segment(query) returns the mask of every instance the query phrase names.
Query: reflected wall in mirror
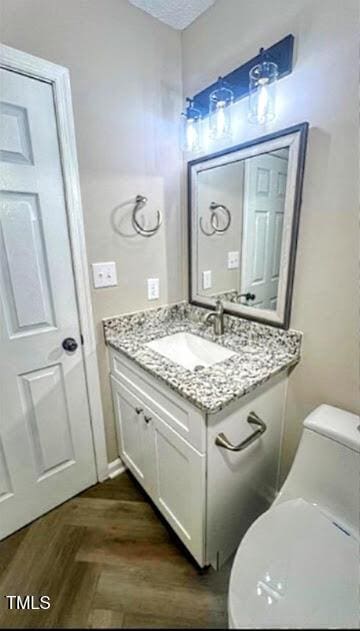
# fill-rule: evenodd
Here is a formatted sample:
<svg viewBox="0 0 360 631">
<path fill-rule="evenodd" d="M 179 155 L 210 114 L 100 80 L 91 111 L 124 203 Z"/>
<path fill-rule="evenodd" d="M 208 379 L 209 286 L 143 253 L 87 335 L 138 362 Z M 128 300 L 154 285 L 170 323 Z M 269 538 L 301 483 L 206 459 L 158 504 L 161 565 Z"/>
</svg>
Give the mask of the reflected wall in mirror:
<svg viewBox="0 0 360 631">
<path fill-rule="evenodd" d="M 308 125 L 304 123 L 290 129 L 189 163 L 189 205 L 191 233 L 190 238 L 190 301 L 205 306 L 213 307 L 217 298 L 222 300 L 226 311 L 250 318 L 268 322 L 287 328 L 289 324 L 298 221 L 307 129 Z"/>
<path fill-rule="evenodd" d="M 276 310 L 277 303 L 279 275 L 289 151 L 287 147 L 279 150 L 254 156 L 199 172 L 197 202 L 198 208 L 204 209 L 204 214 L 199 216 L 197 293 L 202 296 L 219 297 L 224 299 L 262 309 Z M 211 274 L 210 282 L 206 282 L 206 272 Z"/>
</svg>

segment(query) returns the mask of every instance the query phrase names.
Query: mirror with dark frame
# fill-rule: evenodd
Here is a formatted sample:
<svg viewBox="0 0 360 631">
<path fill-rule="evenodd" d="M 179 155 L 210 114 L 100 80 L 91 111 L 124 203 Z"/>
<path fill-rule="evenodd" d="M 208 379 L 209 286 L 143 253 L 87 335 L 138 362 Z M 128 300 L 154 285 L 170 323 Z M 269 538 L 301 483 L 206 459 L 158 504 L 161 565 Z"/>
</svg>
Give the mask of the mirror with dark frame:
<svg viewBox="0 0 360 631">
<path fill-rule="evenodd" d="M 214 309 L 217 298 L 221 300 L 226 312 L 285 328 L 289 326 L 302 184 L 308 124 L 302 123 L 291 128 L 190 162 L 188 166 L 189 216 L 189 249 L 190 303 Z"/>
</svg>

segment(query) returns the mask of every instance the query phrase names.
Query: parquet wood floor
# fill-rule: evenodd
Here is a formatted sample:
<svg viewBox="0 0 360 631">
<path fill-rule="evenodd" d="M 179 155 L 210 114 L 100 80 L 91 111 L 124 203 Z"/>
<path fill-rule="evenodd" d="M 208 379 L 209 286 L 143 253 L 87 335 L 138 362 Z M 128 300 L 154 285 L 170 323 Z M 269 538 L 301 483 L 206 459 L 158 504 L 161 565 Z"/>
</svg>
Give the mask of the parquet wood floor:
<svg viewBox="0 0 360 631">
<path fill-rule="evenodd" d="M 134 479 L 127 472 L 114 479 L 96 485 L 47 514 L 0 543 L 0 628 L 227 628 L 227 594 L 230 563 L 218 573 L 212 569 L 200 570 Z M 52 606 L 47 610 L 8 610 L 5 594 L 50 596 Z"/>
</svg>

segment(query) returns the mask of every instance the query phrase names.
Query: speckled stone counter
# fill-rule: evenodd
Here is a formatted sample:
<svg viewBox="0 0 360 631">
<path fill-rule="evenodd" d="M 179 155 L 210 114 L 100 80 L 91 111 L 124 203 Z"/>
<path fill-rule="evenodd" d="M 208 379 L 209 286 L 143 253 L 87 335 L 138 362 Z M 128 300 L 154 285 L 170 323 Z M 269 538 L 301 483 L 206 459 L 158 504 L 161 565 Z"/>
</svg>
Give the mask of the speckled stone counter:
<svg viewBox="0 0 360 631">
<path fill-rule="evenodd" d="M 205 325 L 203 320 L 208 310 L 183 303 L 166 307 L 161 307 L 103 320 L 105 340 L 107 344 L 125 355 L 197 407 L 207 413 L 216 413 L 232 401 L 241 397 L 280 372 L 299 362 L 302 333 L 292 330 L 286 331 L 233 316 L 225 315 L 225 333 L 221 336 L 214 336 L 212 325 Z M 212 366 L 193 371 L 184 368 L 145 346 L 149 341 L 179 332 L 188 332 L 217 343 L 233 351 L 237 354 Z"/>
</svg>

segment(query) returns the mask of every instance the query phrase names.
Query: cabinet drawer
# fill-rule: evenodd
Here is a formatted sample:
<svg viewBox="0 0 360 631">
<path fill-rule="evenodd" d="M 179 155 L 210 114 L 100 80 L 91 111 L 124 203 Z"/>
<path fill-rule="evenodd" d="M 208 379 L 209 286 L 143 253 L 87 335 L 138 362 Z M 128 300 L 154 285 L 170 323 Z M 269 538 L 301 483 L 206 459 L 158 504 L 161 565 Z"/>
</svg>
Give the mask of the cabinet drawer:
<svg viewBox="0 0 360 631">
<path fill-rule="evenodd" d="M 111 371 L 112 375 L 129 389 L 156 413 L 162 419 L 188 442 L 200 452 L 204 454 L 206 445 L 206 430 L 205 415 L 175 393 L 167 385 L 163 386 L 155 379 L 119 353 L 110 349 Z"/>
</svg>

